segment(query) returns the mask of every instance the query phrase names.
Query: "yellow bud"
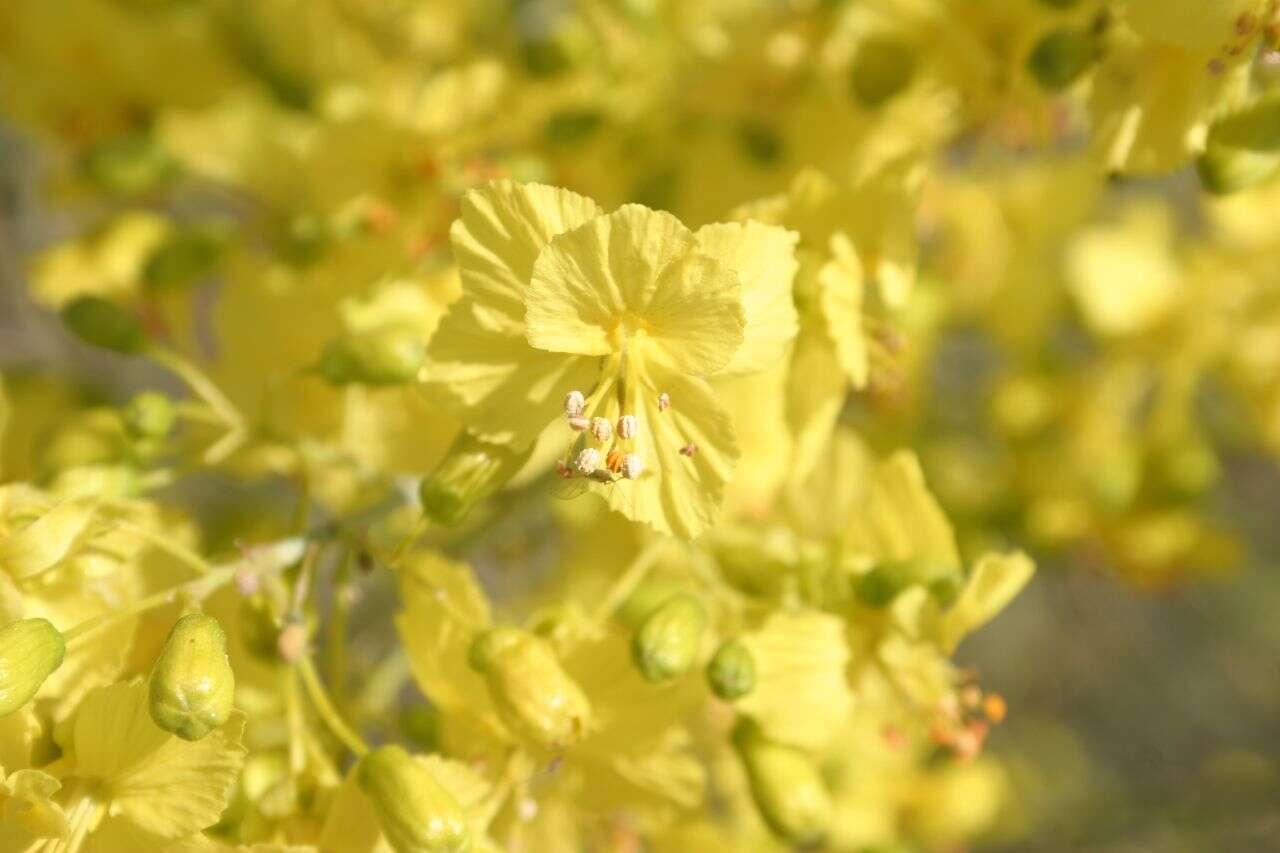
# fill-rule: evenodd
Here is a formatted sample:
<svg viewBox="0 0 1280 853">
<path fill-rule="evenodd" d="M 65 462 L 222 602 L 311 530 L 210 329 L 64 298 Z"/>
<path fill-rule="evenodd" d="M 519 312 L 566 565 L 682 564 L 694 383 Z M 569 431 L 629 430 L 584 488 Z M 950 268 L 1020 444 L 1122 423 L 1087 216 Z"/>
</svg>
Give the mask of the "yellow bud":
<svg viewBox="0 0 1280 853">
<path fill-rule="evenodd" d="M 814 760 L 801 749 L 767 740 L 754 723 L 744 719 L 734 730 L 733 740 L 746 771 L 752 795 L 763 818 L 773 831 L 788 842 L 801 845 L 816 844 L 826 835 L 832 816 L 832 801 Z"/>
<path fill-rule="evenodd" d="M 666 681 L 687 672 L 695 664 L 701 648 L 708 617 L 704 606 L 691 595 L 677 595 L 663 604 L 646 619 L 634 636 L 632 650 L 633 659 L 645 679 L 654 682 Z"/>
<path fill-rule="evenodd" d="M 150 685 L 150 710 L 153 721 L 162 729 L 189 741 L 199 740 L 226 721 L 233 709 L 234 677 L 227 654 L 226 637 L 217 620 L 204 614 L 190 614 L 179 619 L 170 632 L 152 673 Z"/>
<path fill-rule="evenodd" d="M 456 798 L 438 782 L 427 768 L 399 745 L 385 745 L 362 757 L 357 769 L 357 782 L 371 802 L 386 840 L 397 853 L 463 853 L 471 848 L 470 836 L 463 811 Z"/>
<path fill-rule="evenodd" d="M 483 500 L 500 488 L 522 468 L 532 452 L 532 446 L 523 452 L 515 452 L 503 446 L 484 442 L 464 430 L 455 440 L 435 470 L 421 481 L 419 494 L 424 514 L 437 523 L 449 525 L 459 522 L 475 504 Z"/>
<path fill-rule="evenodd" d="M 18 710 L 31 700 L 45 680 L 61 665 L 65 650 L 65 642 L 61 633 L 46 619 L 32 618 L 11 623 L 0 630 L 0 718 Z"/>
<path fill-rule="evenodd" d="M 472 645 L 470 657 L 472 667 L 485 676 L 496 709 L 506 725 L 515 733 L 542 749 L 559 750 L 576 743 L 585 733 L 591 713 L 589 701 L 578 685 L 564 670 L 549 643 L 541 637 L 516 628 L 495 628 L 482 633 Z"/>
<path fill-rule="evenodd" d="M 722 644 L 707 666 L 706 673 L 708 683 L 715 695 L 729 701 L 748 695 L 754 689 L 756 678 L 756 669 L 754 657 L 749 649 L 739 641 L 733 640 Z"/>
</svg>

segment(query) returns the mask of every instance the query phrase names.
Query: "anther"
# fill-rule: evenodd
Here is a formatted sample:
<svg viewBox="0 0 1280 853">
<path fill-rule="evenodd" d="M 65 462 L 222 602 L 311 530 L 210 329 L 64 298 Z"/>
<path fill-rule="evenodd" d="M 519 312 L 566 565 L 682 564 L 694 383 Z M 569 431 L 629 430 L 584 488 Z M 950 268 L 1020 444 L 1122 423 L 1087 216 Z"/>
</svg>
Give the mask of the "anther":
<svg viewBox="0 0 1280 853">
<path fill-rule="evenodd" d="M 692 458 L 698 451 L 698 446 L 692 442 L 680 448 L 679 453 L 686 457 Z"/>
<path fill-rule="evenodd" d="M 606 443 L 612 438 L 613 432 L 612 424 L 606 419 L 602 417 L 593 417 L 590 422 L 590 431 L 595 438 L 602 443 Z"/>
<path fill-rule="evenodd" d="M 565 413 L 568 417 L 573 418 L 579 417 L 583 414 L 585 406 L 585 396 L 580 392 L 575 390 L 568 393 L 565 399 L 564 406 Z"/>
<path fill-rule="evenodd" d="M 576 432 L 581 432 L 587 429 L 591 423 L 589 419 L 581 416 L 572 416 L 568 418 L 569 427 Z"/>
<path fill-rule="evenodd" d="M 638 430 L 638 422 L 636 416 L 627 414 L 620 417 L 617 424 L 617 433 L 620 438 L 625 439 L 632 439 Z"/>
<path fill-rule="evenodd" d="M 599 468 L 600 454 L 597 449 L 588 447 L 580 451 L 575 461 L 575 466 L 582 474 L 589 474 Z"/>
<path fill-rule="evenodd" d="M 669 408 L 671 404 L 669 395 L 665 392 L 662 392 L 658 398 L 658 408 L 660 412 L 665 411 Z"/>
<path fill-rule="evenodd" d="M 633 453 L 628 453 L 623 456 L 620 469 L 623 476 L 630 480 L 638 479 L 643 471 L 643 463 L 639 454 Z"/>
</svg>

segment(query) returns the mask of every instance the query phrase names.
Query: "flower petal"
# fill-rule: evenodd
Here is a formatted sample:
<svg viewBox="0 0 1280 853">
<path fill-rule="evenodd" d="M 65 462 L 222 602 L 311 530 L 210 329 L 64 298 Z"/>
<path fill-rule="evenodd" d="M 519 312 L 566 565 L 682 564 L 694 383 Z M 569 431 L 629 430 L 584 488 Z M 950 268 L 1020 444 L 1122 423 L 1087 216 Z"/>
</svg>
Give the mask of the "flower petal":
<svg viewBox="0 0 1280 853">
<path fill-rule="evenodd" d="M 522 184 L 503 179 L 469 192 L 462 199 L 461 215 L 450 231 L 453 251 L 460 270 L 464 295 L 474 300 L 478 311 L 494 321 L 506 320 L 512 327 L 504 330 L 519 333 L 524 317 L 523 298 L 536 257 L 550 239 L 599 215 L 599 207 L 589 199 L 566 190 L 539 184 Z"/>
<path fill-rule="evenodd" d="M 799 267 L 794 254 L 799 235 L 779 227 L 749 221 L 744 223 L 724 223 L 704 226 L 696 234 L 700 252 L 714 259 L 737 274 L 740 283 L 745 325 L 743 343 L 721 373 L 731 375 L 759 372 L 776 365 L 784 356 L 787 344 L 797 334 L 798 322 L 792 294 L 792 283 Z"/>
<path fill-rule="evenodd" d="M 724 497 L 725 488 L 740 455 L 731 421 L 705 380 L 690 377 L 658 361 L 646 361 L 640 368 L 634 406 L 639 424 L 633 446 L 645 465 L 645 472 L 636 480 L 620 479 L 611 484 L 590 483 L 589 488 L 604 496 L 612 508 L 633 520 L 645 522 L 659 531 L 688 540 L 695 539 L 715 521 Z M 604 411 L 610 420 L 616 420 L 620 412 L 617 402 L 610 397 Z M 667 393 L 671 406 L 664 411 L 659 406 L 659 394 Z"/>
<path fill-rule="evenodd" d="M 737 277 L 713 260 L 697 253 L 695 237 L 674 216 L 629 204 L 552 240 L 535 263 L 526 316 L 529 342 L 540 349 L 588 355 L 603 355 L 622 350 L 632 337 L 644 337 L 650 349 L 684 372 L 702 376 L 716 372 L 726 365 L 742 343 L 744 322 Z"/>
</svg>

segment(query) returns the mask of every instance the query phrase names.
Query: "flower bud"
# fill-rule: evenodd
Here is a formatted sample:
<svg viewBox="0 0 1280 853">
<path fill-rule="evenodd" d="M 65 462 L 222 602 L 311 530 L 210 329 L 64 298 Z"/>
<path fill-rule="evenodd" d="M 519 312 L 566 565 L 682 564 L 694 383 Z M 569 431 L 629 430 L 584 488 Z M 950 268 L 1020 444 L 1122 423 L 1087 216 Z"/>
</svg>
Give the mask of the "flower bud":
<svg viewBox="0 0 1280 853">
<path fill-rule="evenodd" d="M 1063 27 L 1051 31 L 1037 42 L 1027 60 L 1027 68 L 1043 89 L 1050 91 L 1058 91 L 1067 87 L 1077 80 L 1097 60 L 1099 48 L 1096 37 L 1089 31 L 1072 27 Z"/>
<path fill-rule="evenodd" d="M 150 710 L 153 721 L 162 729 L 189 741 L 199 740 L 226 721 L 231 713 L 234 693 L 234 676 L 228 659 L 226 637 L 217 620 L 210 616 L 196 613 L 183 616 L 171 630 L 153 670 L 150 683 Z"/>
<path fill-rule="evenodd" d="M 916 58 L 910 46 L 896 39 L 885 37 L 873 37 L 865 40 L 859 45 L 850 73 L 850 86 L 855 97 L 866 107 L 875 108 L 885 103 L 907 86 L 915 72 Z"/>
<path fill-rule="evenodd" d="M 386 745 L 373 750 L 361 759 L 356 771 L 358 785 L 370 801 L 386 840 L 397 853 L 461 853 L 470 849 L 471 839 L 464 812 L 456 798 L 436 780 L 428 768 L 398 745 Z"/>
<path fill-rule="evenodd" d="M 516 628 L 494 628 L 479 635 L 471 647 L 470 658 L 472 667 L 484 675 L 497 712 L 507 726 L 515 733 L 542 749 L 559 750 L 576 743 L 585 732 L 591 713 L 589 701 L 575 681 L 564 671 L 550 644 L 541 637 Z"/>
<path fill-rule="evenodd" d="M 175 419 L 175 411 L 172 401 L 164 395 L 156 392 L 144 392 L 135 396 L 123 410 L 123 422 L 126 432 L 135 439 L 154 438 L 163 438 L 172 430 Z"/>
<path fill-rule="evenodd" d="M 585 448 L 580 451 L 575 460 L 575 466 L 580 473 L 585 474 L 589 474 L 596 470 L 599 466 L 600 460 L 600 452 L 594 448 Z"/>
<path fill-rule="evenodd" d="M 46 619 L 32 618 L 11 623 L 0 630 L 0 718 L 20 709 L 32 699 L 43 683 L 61 664 L 65 653 L 65 642 L 61 633 Z"/>
<path fill-rule="evenodd" d="M 777 835 L 791 844 L 808 845 L 820 842 L 825 836 L 832 817 L 832 803 L 817 766 L 813 759 L 801 749 L 767 740 L 754 722 L 744 720 L 734 729 L 733 740 L 746 771 L 753 798 L 764 820 Z"/>
<path fill-rule="evenodd" d="M 446 525 L 455 524 L 464 518 L 473 506 L 487 498 L 503 486 L 521 469 L 532 453 L 532 446 L 521 452 L 514 452 L 505 446 L 486 442 L 465 431 L 459 434 L 433 472 L 423 479 L 419 488 L 419 496 L 424 514 L 434 522 Z"/>
<path fill-rule="evenodd" d="M 573 418 L 582 416 L 585 409 L 585 396 L 579 391 L 575 390 L 567 393 L 564 404 L 564 410 L 567 417 Z"/>
<path fill-rule="evenodd" d="M 632 653 L 633 660 L 645 679 L 651 682 L 663 682 L 685 673 L 696 663 L 708 618 L 704 606 L 692 595 L 682 594 L 673 597 L 647 617 L 633 638 Z"/>
<path fill-rule="evenodd" d="M 1212 193 L 1221 194 L 1233 193 L 1265 181 L 1280 172 L 1280 95 L 1273 93 L 1262 97 L 1249 105 L 1216 121 L 1208 132 L 1204 152 L 1196 165 L 1203 186 Z"/>
<path fill-rule="evenodd" d="M 61 311 L 62 321 L 71 331 L 83 340 L 93 345 L 125 354 L 138 353 L 146 343 L 145 335 L 137 317 L 125 307 L 113 301 L 95 295 L 83 295 L 65 305 Z"/>
<path fill-rule="evenodd" d="M 184 287 L 209 273 L 215 266 L 223 251 L 223 241 L 212 232 L 195 231 L 181 231 L 171 236 L 154 249 L 147 259 L 143 269 L 143 279 L 149 291 L 163 291 Z"/>
<path fill-rule="evenodd" d="M 635 415 L 624 415 L 618 419 L 617 428 L 617 433 L 620 438 L 625 439 L 631 439 L 636 435 L 638 428 L 638 421 Z"/>
<path fill-rule="evenodd" d="M 959 568 L 924 558 L 905 559 L 881 561 L 868 572 L 855 579 L 857 597 L 864 603 L 873 607 L 884 607 L 909 586 L 920 585 L 927 587 L 932 595 L 942 604 L 948 604 L 958 595 L 962 582 Z"/>
<path fill-rule="evenodd" d="M 712 692 L 721 699 L 732 701 L 748 695 L 754 688 L 756 680 L 756 669 L 754 657 L 748 648 L 742 643 L 736 640 L 730 640 L 721 645 L 706 668 L 706 676 Z"/>
<path fill-rule="evenodd" d="M 325 379 L 334 385 L 361 384 L 379 386 L 394 386 L 415 380 L 423 364 L 426 350 L 424 337 L 419 331 L 410 327 L 392 325 L 369 331 L 347 334 L 329 343 L 322 354 L 318 370 Z"/>
<path fill-rule="evenodd" d="M 612 438 L 613 432 L 612 424 L 606 418 L 600 417 L 592 417 L 590 424 L 590 431 L 595 438 L 602 443 L 606 443 Z"/>
</svg>

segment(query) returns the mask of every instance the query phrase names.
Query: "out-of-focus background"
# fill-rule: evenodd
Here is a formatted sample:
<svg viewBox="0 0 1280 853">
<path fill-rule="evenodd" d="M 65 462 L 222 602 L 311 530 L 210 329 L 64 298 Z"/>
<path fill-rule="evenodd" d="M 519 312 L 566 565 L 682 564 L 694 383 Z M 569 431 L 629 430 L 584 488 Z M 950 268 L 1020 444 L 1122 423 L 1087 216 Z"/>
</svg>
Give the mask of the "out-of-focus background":
<svg viewBox="0 0 1280 853">
<path fill-rule="evenodd" d="M 989 629 L 974 636 L 961 649 L 960 661 L 980 672 L 984 684 L 1005 694 L 1013 713 L 993 736 L 989 747 L 1008 764 L 1017 805 L 984 849 L 1015 851 L 1270 851 L 1280 846 L 1280 568 L 1280 468 L 1264 455 L 1232 457 L 1212 501 L 1214 512 L 1246 530 L 1249 549 L 1244 563 L 1226 576 L 1143 592 L 1116 579 L 1104 562 L 1066 561 L 1038 553 L 1039 571 L 1033 583 Z M 27 371 L 58 373 L 82 388 L 86 398 L 121 403 L 138 388 L 164 386 L 173 380 L 142 362 L 92 350 L 65 332 L 55 316 L 32 305 L 25 294 L 23 269 L 28 257 L 71 226 L 35 192 L 41 171 L 37 153 L 11 128 L 0 128 L 0 371 L 18 382 Z"/>
</svg>

